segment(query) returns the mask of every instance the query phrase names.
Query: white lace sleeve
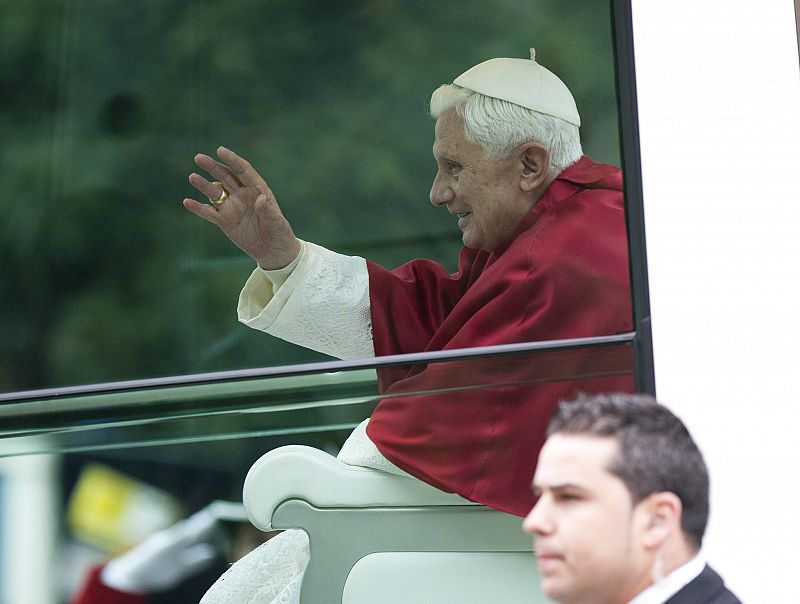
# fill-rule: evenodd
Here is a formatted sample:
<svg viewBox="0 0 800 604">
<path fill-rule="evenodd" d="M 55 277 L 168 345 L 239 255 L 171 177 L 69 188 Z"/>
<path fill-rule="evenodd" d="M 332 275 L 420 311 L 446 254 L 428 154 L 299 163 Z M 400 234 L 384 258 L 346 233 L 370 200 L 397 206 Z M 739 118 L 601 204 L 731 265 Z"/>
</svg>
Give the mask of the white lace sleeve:
<svg viewBox="0 0 800 604">
<path fill-rule="evenodd" d="M 242 558 L 228 569 L 205 594 L 200 604 L 299 604 L 300 587 L 309 558 L 309 543 L 307 534 L 301 530 L 285 530 Z M 339 460 L 351 465 L 360 465 L 403 476 L 410 476 L 387 460 L 368 437 L 366 433 L 367 419 L 355 429 L 342 448 L 338 456 Z"/>
<path fill-rule="evenodd" d="M 368 436 L 366 430 L 369 420 L 368 418 L 357 426 L 345 442 L 337 456 L 340 461 L 350 465 L 367 467 L 402 476 L 410 477 L 410 475 L 385 458 L 378 448 Z"/>
<path fill-rule="evenodd" d="M 273 291 L 273 282 L 265 272 L 258 268 L 250 276 L 239 297 L 238 316 L 242 323 L 290 342 L 342 359 L 368 358 L 374 356 L 369 298 L 369 280 L 366 262 L 363 258 L 341 255 L 311 243 L 302 242 L 302 250 L 296 265 L 288 276 L 282 275 L 274 282 L 280 285 Z"/>
<path fill-rule="evenodd" d="M 212 586 L 201 599 L 200 604 L 299 604 L 300 589 L 305 570 L 309 560 L 309 544 L 307 534 L 301 530 L 285 530 L 243 557 L 229 568 Z"/>
</svg>

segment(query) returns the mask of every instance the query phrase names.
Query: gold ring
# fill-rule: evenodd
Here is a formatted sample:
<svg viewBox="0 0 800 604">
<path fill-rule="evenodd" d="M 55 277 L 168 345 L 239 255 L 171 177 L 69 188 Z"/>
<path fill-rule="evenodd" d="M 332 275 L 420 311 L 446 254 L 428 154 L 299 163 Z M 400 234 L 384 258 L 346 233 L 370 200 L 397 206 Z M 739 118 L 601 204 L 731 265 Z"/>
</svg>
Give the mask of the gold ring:
<svg viewBox="0 0 800 604">
<path fill-rule="evenodd" d="M 210 203 L 216 207 L 218 207 L 226 201 L 229 196 L 228 192 L 219 181 L 215 181 L 211 184 L 219 187 L 221 191 L 221 196 L 217 199 L 209 199 Z"/>
</svg>

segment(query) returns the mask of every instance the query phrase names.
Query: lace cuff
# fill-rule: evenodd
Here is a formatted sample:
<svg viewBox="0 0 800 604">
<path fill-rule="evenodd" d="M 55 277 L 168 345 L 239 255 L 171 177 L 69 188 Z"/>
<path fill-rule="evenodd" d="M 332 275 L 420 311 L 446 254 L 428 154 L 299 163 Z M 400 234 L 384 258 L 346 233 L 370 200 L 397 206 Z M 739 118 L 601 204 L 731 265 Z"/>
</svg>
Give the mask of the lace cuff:
<svg viewBox="0 0 800 604">
<path fill-rule="evenodd" d="M 299 263 L 304 255 L 304 252 L 307 246 L 301 240 L 301 251 L 295 259 L 285 267 L 271 270 L 263 269 L 263 273 L 271 283 L 273 291 L 276 291 L 283 285 Z"/>
<path fill-rule="evenodd" d="M 366 433 L 366 429 L 369 418 L 357 426 L 345 442 L 337 456 L 338 460 L 349 465 L 362 466 L 401 476 L 410 477 L 408 473 L 396 466 L 387 459 L 383 455 Z"/>
<path fill-rule="evenodd" d="M 238 309 L 239 320 L 244 324 L 295 344 L 342 359 L 366 358 L 374 356 L 369 298 L 369 279 L 366 261 L 362 258 L 341 255 L 311 243 L 302 242 L 302 251 L 288 277 L 282 274 L 274 281 L 258 267 L 251 275 L 240 294 Z"/>
</svg>

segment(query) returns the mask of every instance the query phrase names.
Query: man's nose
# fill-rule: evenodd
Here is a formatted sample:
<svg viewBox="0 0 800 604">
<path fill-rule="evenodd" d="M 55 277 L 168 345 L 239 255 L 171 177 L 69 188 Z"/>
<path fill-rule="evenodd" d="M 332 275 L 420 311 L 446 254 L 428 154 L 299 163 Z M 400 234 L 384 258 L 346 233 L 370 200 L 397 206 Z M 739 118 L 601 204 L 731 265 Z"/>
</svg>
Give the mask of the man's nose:
<svg viewBox="0 0 800 604">
<path fill-rule="evenodd" d="M 553 532 L 553 524 L 547 517 L 546 507 L 540 498 L 530 511 L 523 521 L 522 525 L 523 531 L 533 536 L 547 534 Z"/>
<path fill-rule="evenodd" d="M 450 186 L 442 182 L 438 175 L 435 179 L 430 192 L 430 200 L 433 205 L 437 206 L 441 206 L 446 204 L 454 198 L 454 192 Z"/>
</svg>

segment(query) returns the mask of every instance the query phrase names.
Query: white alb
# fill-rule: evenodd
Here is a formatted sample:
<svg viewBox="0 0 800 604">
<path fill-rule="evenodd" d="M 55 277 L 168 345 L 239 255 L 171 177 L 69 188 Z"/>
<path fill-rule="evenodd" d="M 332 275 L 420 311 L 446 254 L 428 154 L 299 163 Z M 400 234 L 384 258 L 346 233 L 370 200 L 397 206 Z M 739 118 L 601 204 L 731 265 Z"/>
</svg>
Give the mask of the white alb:
<svg viewBox="0 0 800 604">
<path fill-rule="evenodd" d="M 308 242 L 302 242 L 301 254 L 284 269 L 265 271 L 257 268 L 247 281 L 240 295 L 238 309 L 239 320 L 249 326 L 285 340 L 342 359 L 370 358 L 374 356 L 369 298 L 369 281 L 366 262 L 363 258 L 344 256 Z M 237 562 L 215 582 L 202 599 L 200 604 L 299 604 L 300 586 L 309 558 L 308 536 L 301 530 L 285 530 L 257 548 Z M 350 435 L 337 457 L 343 463 L 368 467 L 398 475 L 410 476 L 385 458 L 366 434 L 368 420 L 364 420 Z"/>
</svg>

